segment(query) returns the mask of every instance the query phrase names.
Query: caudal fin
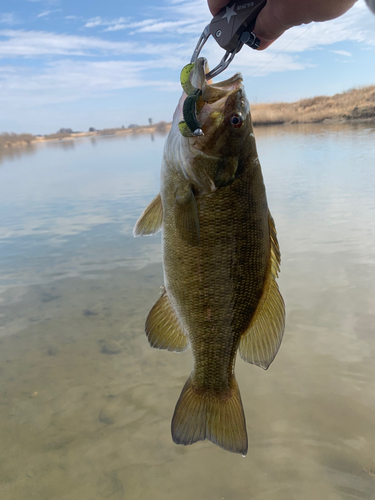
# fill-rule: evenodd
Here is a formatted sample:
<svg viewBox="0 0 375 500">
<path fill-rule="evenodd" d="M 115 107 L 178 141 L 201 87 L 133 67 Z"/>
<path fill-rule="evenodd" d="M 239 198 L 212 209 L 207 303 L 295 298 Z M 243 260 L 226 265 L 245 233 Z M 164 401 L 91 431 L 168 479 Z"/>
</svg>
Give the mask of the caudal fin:
<svg viewBox="0 0 375 500">
<path fill-rule="evenodd" d="M 201 440 L 208 439 L 225 450 L 246 455 L 248 446 L 245 418 L 238 385 L 233 375 L 230 392 L 223 394 L 218 394 L 199 391 L 193 387 L 190 376 L 186 382 L 176 406 L 172 422 L 172 440 L 177 444 L 189 445 Z"/>
</svg>

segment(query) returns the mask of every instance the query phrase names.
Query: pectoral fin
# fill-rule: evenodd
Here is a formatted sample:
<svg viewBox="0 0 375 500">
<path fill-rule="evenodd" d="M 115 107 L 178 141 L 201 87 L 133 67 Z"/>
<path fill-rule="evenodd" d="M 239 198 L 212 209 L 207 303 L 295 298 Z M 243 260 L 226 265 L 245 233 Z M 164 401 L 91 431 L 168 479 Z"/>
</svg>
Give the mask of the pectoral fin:
<svg viewBox="0 0 375 500">
<path fill-rule="evenodd" d="M 189 187 L 185 190 L 178 190 L 176 193 L 175 218 L 176 227 L 182 239 L 187 243 L 194 246 L 199 244 L 200 239 L 199 228 L 199 220 L 196 200 L 191 188 Z"/>
<path fill-rule="evenodd" d="M 145 209 L 139 218 L 133 230 L 134 237 L 141 236 L 153 235 L 160 231 L 162 226 L 163 216 L 163 211 L 161 197 L 159 193 Z"/>
<path fill-rule="evenodd" d="M 186 350 L 190 345 L 189 340 L 183 329 L 169 300 L 167 293 L 164 290 L 163 294 L 154 305 L 147 318 L 145 328 L 150 345 L 155 348 L 178 352 Z"/>
<path fill-rule="evenodd" d="M 248 362 L 267 369 L 276 355 L 280 346 L 285 326 L 285 308 L 283 299 L 279 291 L 278 286 L 275 280 L 277 278 L 280 264 L 280 254 L 275 227 L 272 217 L 269 215 L 270 240 L 271 248 L 269 267 L 263 294 L 248 330 L 242 335 L 239 347 L 239 352 L 242 359 Z"/>
</svg>

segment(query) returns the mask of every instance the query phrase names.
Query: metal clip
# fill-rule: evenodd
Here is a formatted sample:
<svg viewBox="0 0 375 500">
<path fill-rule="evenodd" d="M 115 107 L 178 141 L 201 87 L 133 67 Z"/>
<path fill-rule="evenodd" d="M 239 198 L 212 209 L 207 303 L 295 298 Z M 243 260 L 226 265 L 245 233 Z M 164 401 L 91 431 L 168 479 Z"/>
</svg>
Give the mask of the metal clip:
<svg viewBox="0 0 375 500">
<path fill-rule="evenodd" d="M 208 73 L 206 75 L 207 80 L 211 79 L 217 76 L 227 68 L 232 61 L 234 57 L 241 49 L 243 45 L 243 42 L 239 41 L 236 48 L 231 52 L 227 51 L 221 60 L 219 64 Z M 208 39 L 211 34 L 209 30 L 210 24 L 204 30 L 200 38 L 194 51 L 190 62 L 195 63 L 204 45 Z"/>
<path fill-rule="evenodd" d="M 254 27 L 257 16 L 266 3 L 266 0 L 255 0 L 250 2 L 243 0 L 232 0 L 229 4 L 220 11 L 205 28 L 199 39 L 191 59 L 191 64 L 196 61 L 203 47 L 211 34 L 219 45 L 226 50 L 225 54 L 219 64 L 206 74 L 206 79 L 210 79 L 218 75 L 227 68 L 232 61 L 234 57 L 242 48 L 244 44 L 254 49 L 259 47 L 260 41 L 252 31 Z"/>
</svg>

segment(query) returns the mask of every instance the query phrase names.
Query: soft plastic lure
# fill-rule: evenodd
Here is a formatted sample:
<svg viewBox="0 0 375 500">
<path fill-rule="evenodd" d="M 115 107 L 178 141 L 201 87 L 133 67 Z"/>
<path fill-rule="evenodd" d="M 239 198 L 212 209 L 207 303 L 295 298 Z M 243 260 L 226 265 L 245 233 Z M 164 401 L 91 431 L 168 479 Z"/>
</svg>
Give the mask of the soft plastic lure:
<svg viewBox="0 0 375 500">
<path fill-rule="evenodd" d="M 179 123 L 179 129 L 181 134 L 186 137 L 203 136 L 202 126 L 197 117 L 197 111 L 204 103 L 202 99 L 202 90 L 194 87 L 190 80 L 190 74 L 196 63 L 191 63 L 183 67 L 181 72 L 180 79 L 182 87 L 187 96 L 183 105 L 183 114 L 184 120 Z"/>
</svg>

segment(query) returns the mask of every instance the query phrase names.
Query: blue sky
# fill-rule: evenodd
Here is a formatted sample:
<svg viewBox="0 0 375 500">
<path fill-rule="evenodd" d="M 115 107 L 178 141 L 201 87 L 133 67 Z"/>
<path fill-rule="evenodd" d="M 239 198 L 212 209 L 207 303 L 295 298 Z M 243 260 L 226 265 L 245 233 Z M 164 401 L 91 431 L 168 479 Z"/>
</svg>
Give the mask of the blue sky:
<svg viewBox="0 0 375 500">
<path fill-rule="evenodd" d="M 0 131 L 51 133 L 62 127 L 69 127 L 75 130 L 86 130 L 90 127 L 102 128 L 147 123 L 149 119 L 170 121 L 180 95 L 179 74 L 182 67 L 188 63 L 200 33 L 211 18 L 205 0 L 146 0 L 136 2 L 113 0 L 1 0 L 0 13 Z M 266 51 L 257 52 L 245 47 L 222 76 L 229 77 L 236 71 L 242 71 L 250 103 L 258 102 L 291 101 L 304 97 L 341 92 L 355 86 L 375 84 L 375 17 L 362 0 L 358 1 L 346 15 L 332 21 L 293 28 L 286 33 Z M 218 63 L 224 53 L 211 39 L 202 51 L 212 67 Z"/>
</svg>

